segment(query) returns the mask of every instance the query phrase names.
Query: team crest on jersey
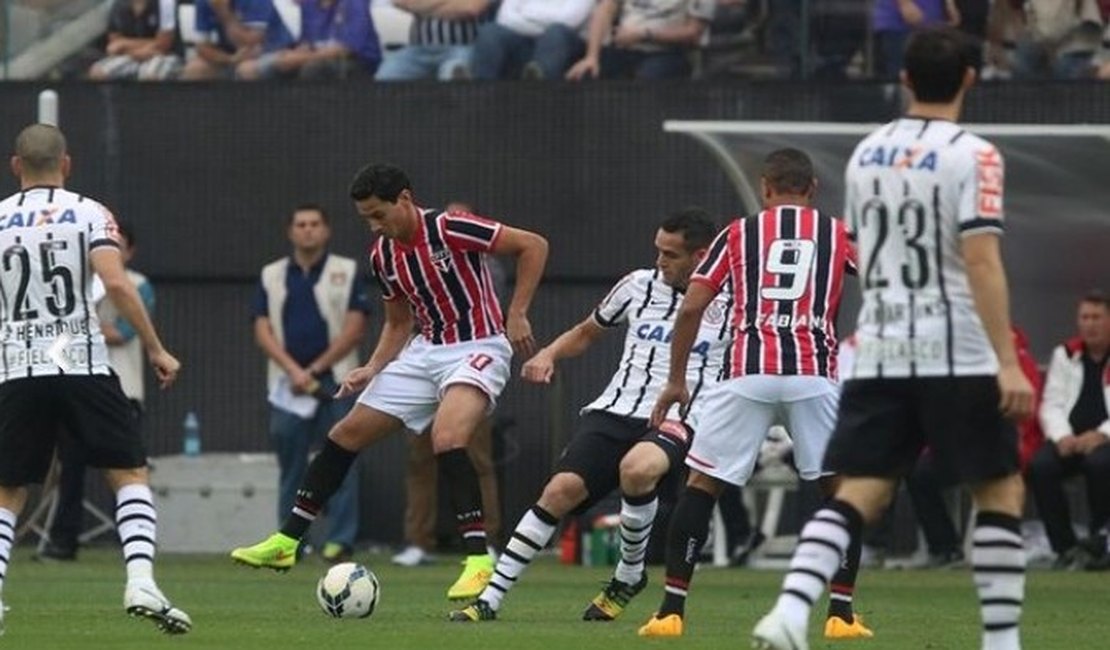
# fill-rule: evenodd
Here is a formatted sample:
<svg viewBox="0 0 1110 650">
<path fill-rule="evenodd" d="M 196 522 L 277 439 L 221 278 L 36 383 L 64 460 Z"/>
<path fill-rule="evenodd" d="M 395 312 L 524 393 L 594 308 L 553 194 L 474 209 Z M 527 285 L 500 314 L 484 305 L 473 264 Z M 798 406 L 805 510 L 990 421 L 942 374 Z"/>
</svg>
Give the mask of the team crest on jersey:
<svg viewBox="0 0 1110 650">
<path fill-rule="evenodd" d="M 449 250 L 445 249 L 431 251 L 430 257 L 434 266 L 442 272 L 448 271 L 451 265 L 451 254 Z"/>
<path fill-rule="evenodd" d="M 725 322 L 726 315 L 726 311 L 719 301 L 712 301 L 707 307 L 703 315 L 704 322 L 710 325 L 717 326 Z"/>
<path fill-rule="evenodd" d="M 343 271 L 335 271 L 329 274 L 329 282 L 334 286 L 342 286 L 346 284 L 348 280 L 348 274 Z"/>
</svg>

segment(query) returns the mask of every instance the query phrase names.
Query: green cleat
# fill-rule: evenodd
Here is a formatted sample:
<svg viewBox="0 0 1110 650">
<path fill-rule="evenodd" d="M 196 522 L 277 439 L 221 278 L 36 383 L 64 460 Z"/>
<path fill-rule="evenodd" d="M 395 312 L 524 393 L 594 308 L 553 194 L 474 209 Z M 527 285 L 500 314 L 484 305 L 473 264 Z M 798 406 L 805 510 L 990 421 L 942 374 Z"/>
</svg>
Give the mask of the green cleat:
<svg viewBox="0 0 1110 650">
<path fill-rule="evenodd" d="M 299 541 L 279 532 L 272 535 L 263 541 L 252 546 L 235 548 L 231 553 L 231 558 L 238 563 L 255 568 L 268 568 L 281 572 L 288 571 L 295 563 Z"/>
<path fill-rule="evenodd" d="M 487 554 L 468 556 L 464 563 L 465 565 L 462 573 L 455 583 L 448 589 L 447 596 L 448 600 L 466 600 L 477 598 L 489 583 L 493 575 L 494 565 L 492 558 Z"/>
<path fill-rule="evenodd" d="M 485 601 L 478 599 L 463 609 L 453 611 L 448 614 L 448 620 L 452 622 L 472 622 L 491 621 L 496 620 L 497 612 Z"/>
<path fill-rule="evenodd" d="M 623 611 L 630 601 L 644 589 L 647 583 L 647 575 L 646 570 L 639 581 L 634 584 L 627 584 L 613 577 L 592 601 L 583 614 L 583 621 L 611 621 L 616 619 Z"/>
</svg>

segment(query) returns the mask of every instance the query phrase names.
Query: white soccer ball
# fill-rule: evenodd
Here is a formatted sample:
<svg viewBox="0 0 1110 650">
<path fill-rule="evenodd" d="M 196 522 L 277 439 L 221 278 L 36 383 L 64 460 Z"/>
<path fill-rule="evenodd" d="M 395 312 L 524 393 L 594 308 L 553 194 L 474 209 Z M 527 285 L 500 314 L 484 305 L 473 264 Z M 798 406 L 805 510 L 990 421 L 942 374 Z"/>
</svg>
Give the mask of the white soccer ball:
<svg viewBox="0 0 1110 650">
<path fill-rule="evenodd" d="M 338 618 L 366 618 L 374 612 L 380 596 L 379 581 L 375 574 L 360 564 L 347 562 L 334 565 L 319 581 L 316 590 L 317 601 L 324 612 L 330 616 Z"/>
</svg>

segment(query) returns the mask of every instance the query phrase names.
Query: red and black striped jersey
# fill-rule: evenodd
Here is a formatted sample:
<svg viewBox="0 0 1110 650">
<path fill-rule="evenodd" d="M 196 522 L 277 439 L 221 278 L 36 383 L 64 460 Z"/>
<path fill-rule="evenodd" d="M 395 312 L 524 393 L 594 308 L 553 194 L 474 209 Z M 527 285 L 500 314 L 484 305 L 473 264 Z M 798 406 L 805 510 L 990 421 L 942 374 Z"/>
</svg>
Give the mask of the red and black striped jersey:
<svg viewBox="0 0 1110 650">
<path fill-rule="evenodd" d="M 845 273 L 856 273 L 856 254 L 843 223 L 808 207 L 785 205 L 770 208 L 750 217 L 735 220 L 718 235 L 692 278 L 692 282 L 701 282 L 718 292 L 730 283 L 734 294 L 732 324 L 734 336 L 727 369 L 729 376 L 762 374 L 781 375 L 816 375 L 837 379 L 837 342 L 835 323 L 843 289 Z"/>
<path fill-rule="evenodd" d="M 421 334 L 433 344 L 448 344 L 479 339 L 503 333 L 504 320 L 484 254 L 491 252 L 503 226 L 498 222 L 467 213 L 420 209 L 417 230 L 412 242 L 408 244 L 381 236 L 372 246 L 370 256 L 371 269 L 386 301 L 404 298 L 409 303 Z"/>
</svg>

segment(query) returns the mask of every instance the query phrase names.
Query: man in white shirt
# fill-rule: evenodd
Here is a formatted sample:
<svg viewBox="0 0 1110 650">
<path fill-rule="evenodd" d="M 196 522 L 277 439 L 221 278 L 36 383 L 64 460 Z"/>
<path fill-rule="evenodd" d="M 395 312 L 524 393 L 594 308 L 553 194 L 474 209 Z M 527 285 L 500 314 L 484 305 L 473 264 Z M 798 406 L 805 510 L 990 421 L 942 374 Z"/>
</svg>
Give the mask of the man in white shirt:
<svg viewBox="0 0 1110 650">
<path fill-rule="evenodd" d="M 586 46 L 580 34 L 594 4 L 593 0 L 502 0 L 495 21 L 481 25 L 474 43 L 471 65 L 474 79 L 513 79 L 521 77 L 544 79 L 561 79 L 569 67 L 583 55 Z"/>
<path fill-rule="evenodd" d="M 1090 515 L 1089 530 L 1094 537 L 1110 518 L 1110 395 L 1110 304 L 1102 293 L 1093 292 L 1083 297 L 1078 306 L 1076 336 L 1056 347 L 1047 373 L 1040 418 L 1046 440 L 1030 461 L 1027 480 L 1052 547 L 1057 556 L 1056 569 L 1079 568 L 1088 562 L 1090 554 L 1101 555 L 1105 547 L 1087 549 L 1078 542 L 1071 522 L 1070 511 L 1062 483 L 1072 476 L 1082 474 L 1086 480 Z"/>
</svg>

